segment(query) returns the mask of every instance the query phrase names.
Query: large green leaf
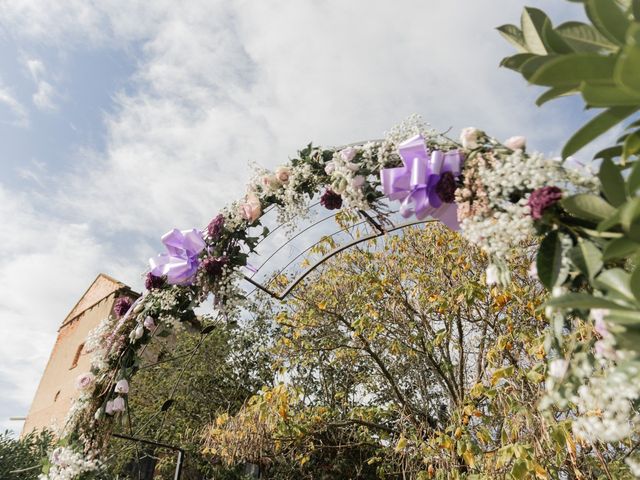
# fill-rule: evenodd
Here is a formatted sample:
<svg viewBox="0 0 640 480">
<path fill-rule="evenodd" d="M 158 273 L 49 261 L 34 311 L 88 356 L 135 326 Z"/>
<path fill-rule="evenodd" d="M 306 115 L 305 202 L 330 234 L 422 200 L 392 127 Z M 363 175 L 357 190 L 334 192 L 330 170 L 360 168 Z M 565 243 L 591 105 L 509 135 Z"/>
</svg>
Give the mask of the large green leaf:
<svg viewBox="0 0 640 480">
<path fill-rule="evenodd" d="M 640 225 L 638 221 L 640 218 L 640 197 L 632 197 L 620 210 L 620 222 L 624 230 L 633 240 L 640 241 Z"/>
<path fill-rule="evenodd" d="M 544 65 L 560 57 L 554 53 L 553 55 L 535 55 L 528 60 L 521 64 L 519 70 L 523 77 L 528 80 Z M 576 88 L 580 83 L 576 83 Z"/>
<path fill-rule="evenodd" d="M 538 56 L 530 53 L 518 53 L 520 54 L 513 55 L 509 57 L 505 57 L 501 62 L 500 65 L 502 67 L 508 68 L 515 71 L 520 72 L 523 65 L 529 60 Z"/>
<path fill-rule="evenodd" d="M 627 37 L 627 43 L 621 52 L 617 59 L 614 71 L 614 78 L 617 84 L 625 91 L 634 95 L 640 95 L 640 24 L 633 24 L 629 29 Z"/>
<path fill-rule="evenodd" d="M 592 194 L 578 194 L 573 196 L 565 198 L 560 202 L 563 208 L 568 212 L 578 218 L 596 222 L 600 222 L 610 217 L 616 213 L 616 209 L 599 196 Z"/>
<path fill-rule="evenodd" d="M 625 300 L 635 301 L 635 298 L 631 290 L 630 283 L 630 274 L 622 269 L 618 268 L 614 268 L 604 271 L 593 281 L 594 285 L 603 290 L 606 290 L 609 294 L 613 294 L 618 296 Z"/>
<path fill-rule="evenodd" d="M 627 179 L 627 191 L 628 195 L 632 196 L 636 195 L 637 191 L 640 187 L 640 162 L 635 162 L 631 171 Z"/>
<path fill-rule="evenodd" d="M 640 153 L 640 130 L 637 130 L 626 137 L 624 144 L 623 157 L 626 161 L 630 156 Z"/>
<path fill-rule="evenodd" d="M 497 28 L 501 35 L 510 43 L 521 53 L 525 53 L 529 52 L 523 35 L 521 30 L 514 25 L 508 24 L 507 25 L 503 25 Z"/>
<path fill-rule="evenodd" d="M 640 94 L 633 94 L 621 89 L 619 86 L 612 82 L 607 84 L 588 82 L 583 82 L 579 88 L 586 104 L 591 107 L 602 108 L 617 106 L 640 106 Z"/>
<path fill-rule="evenodd" d="M 618 47 L 601 34 L 598 30 L 591 25 L 580 22 L 571 21 L 559 25 L 555 30 L 571 45 L 573 49 L 579 52 L 600 52 L 604 50 L 609 51 L 615 51 Z"/>
<path fill-rule="evenodd" d="M 614 206 L 617 207 L 623 204 L 626 200 L 626 193 L 625 182 L 619 169 L 610 159 L 604 159 L 601 165 L 598 176 L 600 180 L 603 192 L 608 201 Z"/>
<path fill-rule="evenodd" d="M 612 107 L 601 113 L 593 118 L 577 131 L 569 140 L 563 148 L 562 156 L 565 158 L 575 153 L 583 147 L 619 123 L 626 118 L 638 111 L 640 108 L 635 106 L 627 106 L 623 107 Z"/>
<path fill-rule="evenodd" d="M 607 38 L 616 44 L 623 45 L 625 42 L 625 35 L 630 22 L 626 15 L 618 5 L 612 0 L 586 0 L 585 7 L 587 15 L 595 27 Z"/>
<path fill-rule="evenodd" d="M 553 298 L 546 302 L 546 306 L 561 308 L 584 309 L 600 308 L 615 309 L 630 309 L 628 305 L 616 303 L 617 302 L 600 297 L 595 297 L 586 293 L 568 293 L 562 296 Z"/>
<path fill-rule="evenodd" d="M 603 253 L 603 259 L 606 261 L 617 259 L 625 258 L 637 251 L 640 246 L 640 244 L 628 238 L 621 238 L 615 239 L 608 243 Z"/>
<path fill-rule="evenodd" d="M 598 152 L 594 155 L 594 159 L 600 159 L 609 158 L 609 159 L 618 157 L 622 155 L 622 145 L 617 145 L 612 147 L 608 147 Z"/>
<path fill-rule="evenodd" d="M 558 231 L 556 230 L 550 232 L 542 241 L 539 248 L 536 260 L 537 274 L 542 284 L 550 290 L 562 279 L 560 277 L 562 269 L 562 260 L 563 256 L 562 245 Z"/>
<path fill-rule="evenodd" d="M 525 7 L 521 17 L 521 26 L 523 35 L 528 51 L 535 54 L 544 55 L 548 53 L 542 34 L 543 24 L 548 18 L 544 12 L 538 9 L 529 7 Z"/>
<path fill-rule="evenodd" d="M 615 58 L 591 53 L 572 53 L 574 54 L 557 55 L 556 57 L 540 66 L 528 79 L 532 83 L 537 85 L 552 86 L 567 86 L 579 84 L 582 82 L 608 82 L 612 80 L 615 63 Z"/>
<path fill-rule="evenodd" d="M 551 21 L 547 19 L 543 22 L 542 29 L 542 35 L 543 41 L 547 49 L 551 52 L 562 54 L 574 53 L 574 50 L 564 38 L 553 29 Z"/>
<path fill-rule="evenodd" d="M 633 294 L 637 301 L 640 301 L 640 267 L 636 266 L 634 270 L 631 275 L 630 283 L 630 287 Z"/>
<path fill-rule="evenodd" d="M 558 97 L 572 94 L 578 91 L 574 86 L 563 86 L 561 87 L 553 87 L 544 92 L 542 95 L 540 95 L 536 101 L 536 106 L 541 106 L 545 103 Z"/>
<path fill-rule="evenodd" d="M 579 239 L 578 244 L 569 251 L 569 257 L 574 265 L 586 276 L 590 279 L 593 279 L 599 272 L 603 266 L 602 253 L 592 242 L 583 239 Z"/>
</svg>

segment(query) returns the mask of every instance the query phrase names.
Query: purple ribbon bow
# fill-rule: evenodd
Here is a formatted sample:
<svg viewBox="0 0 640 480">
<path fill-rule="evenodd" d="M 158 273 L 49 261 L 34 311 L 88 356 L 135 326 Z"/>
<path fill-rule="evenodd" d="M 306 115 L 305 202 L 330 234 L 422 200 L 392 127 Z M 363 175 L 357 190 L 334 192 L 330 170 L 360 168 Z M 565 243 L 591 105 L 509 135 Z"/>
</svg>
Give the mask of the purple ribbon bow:
<svg viewBox="0 0 640 480">
<path fill-rule="evenodd" d="M 404 163 L 404 167 L 390 168 L 384 169 L 380 172 L 383 191 L 389 199 L 401 201 L 400 213 L 405 219 L 413 215 L 421 220 L 429 216 L 436 218 L 453 230 L 458 230 L 457 209 L 455 202 L 447 203 L 440 196 L 443 186 L 439 184 L 446 172 L 450 173 L 449 179 L 455 179 L 460 175 L 463 158 L 461 153 L 457 150 L 445 152 L 437 150 L 429 153 L 424 139 L 420 134 L 406 140 L 399 145 L 398 152 Z"/>
<path fill-rule="evenodd" d="M 149 260 L 152 275 L 160 277 L 167 276 L 167 283 L 179 285 L 187 285 L 191 284 L 198 268 L 199 262 L 198 255 L 206 246 L 202 234 L 195 229 L 182 231 L 174 229 L 162 236 L 162 241 L 166 247 L 169 253 L 159 255 Z"/>
</svg>

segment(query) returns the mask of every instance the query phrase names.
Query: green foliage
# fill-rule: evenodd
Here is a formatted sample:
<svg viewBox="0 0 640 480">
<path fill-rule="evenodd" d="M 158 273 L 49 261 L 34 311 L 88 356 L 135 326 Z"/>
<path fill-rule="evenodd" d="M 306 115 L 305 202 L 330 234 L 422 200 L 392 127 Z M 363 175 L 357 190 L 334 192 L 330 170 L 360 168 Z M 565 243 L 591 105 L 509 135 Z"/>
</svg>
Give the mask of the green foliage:
<svg viewBox="0 0 640 480">
<path fill-rule="evenodd" d="M 53 443 L 53 437 L 49 431 L 34 432 L 30 433 L 23 437 L 18 439 L 14 437 L 8 431 L 0 434 L 0 478 L 4 480 L 31 480 L 37 477 L 41 470 L 41 460 Z"/>
<path fill-rule="evenodd" d="M 141 369 L 131 389 L 129 403 L 132 418 L 119 428 L 122 433 L 131 435 L 132 428 L 138 438 L 157 439 L 163 443 L 182 447 L 187 452 L 183 480 L 199 479 L 213 475 L 217 478 L 232 479 L 243 479 L 242 469 L 222 468 L 201 455 L 201 429 L 219 414 L 234 413 L 264 385 L 270 384 L 273 376 L 267 348 L 274 331 L 259 314 L 252 321 L 243 327 L 233 324 L 216 326 L 212 329 L 207 328 L 203 335 L 180 335 L 175 346 L 154 364 L 149 364 Z M 175 451 L 160 448 L 156 449 L 114 438 L 111 443 L 112 452 L 117 456 L 110 461 L 111 473 L 120 478 L 137 478 L 139 458 L 155 464 L 155 478 L 172 478 L 176 459 Z"/>
<path fill-rule="evenodd" d="M 538 100 L 538 105 L 561 96 L 580 93 L 587 108 L 600 108 L 607 109 L 589 121 L 570 138 L 563 150 L 563 157 L 568 157 L 604 133 L 636 113 L 640 108 L 640 23 L 638 19 L 638 2 L 618 2 L 614 0 L 584 0 L 583 5 L 591 24 L 573 21 L 562 24 L 554 28 L 550 19 L 543 11 L 535 8 L 524 8 L 520 27 L 509 25 L 499 26 L 498 31 L 518 50 L 517 54 L 503 59 L 501 65 L 519 72 L 526 80 L 535 85 L 550 87 Z M 626 127 L 631 130 L 620 139 L 620 148 L 614 152 L 625 161 L 640 150 L 640 131 L 636 123 Z M 611 155 L 613 151 L 609 150 L 599 155 Z"/>
</svg>

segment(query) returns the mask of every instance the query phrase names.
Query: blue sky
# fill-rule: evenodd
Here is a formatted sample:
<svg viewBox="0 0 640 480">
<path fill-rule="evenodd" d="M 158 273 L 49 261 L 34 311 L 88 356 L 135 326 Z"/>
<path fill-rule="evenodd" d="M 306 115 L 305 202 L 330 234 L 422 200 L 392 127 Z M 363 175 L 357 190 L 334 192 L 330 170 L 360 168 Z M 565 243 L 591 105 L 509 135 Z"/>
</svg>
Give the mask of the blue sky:
<svg viewBox="0 0 640 480">
<path fill-rule="evenodd" d="M 95 276 L 103 271 L 139 289 L 147 258 L 160 249 L 159 237 L 168 229 L 205 225 L 222 206 L 243 195 L 251 160 L 272 169 L 310 141 L 331 145 L 376 137 L 412 113 L 418 113 L 440 130 L 477 126 L 502 139 L 521 133 L 529 138 L 529 147 L 553 155 L 586 117 L 578 102 L 568 99 L 538 109 L 532 104 L 538 92 L 512 73 L 496 66 L 511 50 L 494 29 L 498 24 L 517 23 L 523 2 L 511 0 L 441 2 L 420 0 L 343 2 L 336 0 L 267 1 L 71 0 L 0 0 L 0 218 L 4 227 L 0 233 L 0 316 L 3 330 L 0 347 L 0 428 L 21 428 L 7 417 L 25 415 L 54 341 L 57 326 Z M 528 3 L 543 8 L 558 20 L 583 17 L 574 3 L 538 0 Z"/>
</svg>

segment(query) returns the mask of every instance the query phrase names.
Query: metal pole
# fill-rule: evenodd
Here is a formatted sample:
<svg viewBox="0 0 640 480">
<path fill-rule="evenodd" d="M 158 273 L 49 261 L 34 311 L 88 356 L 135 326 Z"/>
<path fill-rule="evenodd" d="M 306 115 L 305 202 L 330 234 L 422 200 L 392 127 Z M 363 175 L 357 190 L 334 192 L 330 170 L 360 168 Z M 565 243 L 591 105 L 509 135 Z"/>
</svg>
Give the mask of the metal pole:
<svg viewBox="0 0 640 480">
<path fill-rule="evenodd" d="M 185 453 L 184 450 L 179 447 L 149 440 L 143 439 L 138 438 L 120 434 L 114 433 L 112 436 L 123 439 L 138 442 L 155 446 L 169 449 L 178 452 L 178 454 L 174 478 L 174 480 L 180 480 L 181 476 Z"/>
</svg>

